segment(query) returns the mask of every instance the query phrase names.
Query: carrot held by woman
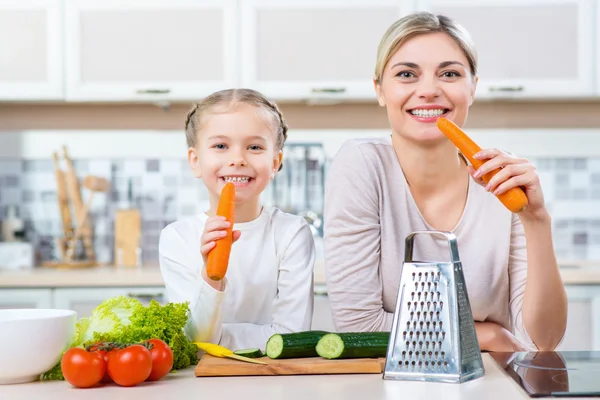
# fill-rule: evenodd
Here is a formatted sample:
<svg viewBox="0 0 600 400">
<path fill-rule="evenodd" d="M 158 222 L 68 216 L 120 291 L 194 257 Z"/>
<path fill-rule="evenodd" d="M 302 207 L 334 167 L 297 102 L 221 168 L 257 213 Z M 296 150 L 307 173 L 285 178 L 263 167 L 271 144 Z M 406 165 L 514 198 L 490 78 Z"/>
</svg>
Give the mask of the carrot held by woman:
<svg viewBox="0 0 600 400">
<path fill-rule="evenodd" d="M 445 118 L 441 117 L 437 119 L 437 125 L 440 130 L 459 150 L 469 161 L 476 170 L 485 163 L 473 156 L 482 149 L 471 139 L 456 124 Z M 497 195 L 498 199 L 513 213 L 517 213 L 523 210 L 528 205 L 528 198 L 520 187 L 516 187 Z M 488 184 L 492 177 L 498 173 L 501 169 L 497 169 L 482 176 L 482 180 Z"/>
</svg>

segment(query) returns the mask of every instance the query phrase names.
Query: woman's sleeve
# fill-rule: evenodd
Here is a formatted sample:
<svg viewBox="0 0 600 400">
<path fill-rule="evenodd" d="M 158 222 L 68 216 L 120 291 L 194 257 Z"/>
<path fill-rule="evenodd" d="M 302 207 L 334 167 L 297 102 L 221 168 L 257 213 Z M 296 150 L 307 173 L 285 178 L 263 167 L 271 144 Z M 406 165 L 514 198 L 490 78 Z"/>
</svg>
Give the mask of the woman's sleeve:
<svg viewBox="0 0 600 400">
<path fill-rule="evenodd" d="M 380 256 L 380 233 L 379 202 L 377 186 L 379 181 L 376 177 L 357 143 L 353 141 L 349 141 L 344 144 L 336 155 L 329 169 L 325 191 L 324 226 L 325 261 L 327 288 L 331 306 L 334 325 L 338 331 L 386 331 L 391 329 L 393 314 L 385 311 L 383 307 L 381 276 L 379 272 Z"/>
<path fill-rule="evenodd" d="M 518 339 L 522 341 L 525 345 L 533 351 L 537 350 L 537 348 L 526 330 L 522 317 L 522 308 L 527 279 L 527 257 L 526 240 L 523 226 L 517 214 L 512 214 L 512 222 L 508 270 L 509 276 L 509 303 L 512 327 Z"/>
</svg>

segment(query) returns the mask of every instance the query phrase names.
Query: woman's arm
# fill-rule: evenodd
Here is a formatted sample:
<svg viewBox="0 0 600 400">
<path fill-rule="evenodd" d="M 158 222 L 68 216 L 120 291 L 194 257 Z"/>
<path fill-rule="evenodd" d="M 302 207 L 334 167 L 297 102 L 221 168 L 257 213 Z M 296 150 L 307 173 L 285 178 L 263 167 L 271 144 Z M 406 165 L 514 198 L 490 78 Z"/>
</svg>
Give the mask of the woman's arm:
<svg viewBox="0 0 600 400">
<path fill-rule="evenodd" d="M 520 256 L 518 246 L 522 246 L 517 239 L 518 228 L 514 217 L 511 241 L 511 259 L 509 268 L 511 291 L 511 310 L 515 316 L 520 312 L 522 321 L 529 336 L 539 350 L 553 350 L 560 342 L 566 329 L 567 307 L 567 299 L 555 255 L 551 231 L 551 218 L 545 206 L 541 185 L 534 166 L 527 160 L 494 149 L 481 151 L 475 158 L 489 160 L 472 176 L 488 190 L 496 195 L 515 187 L 523 187 L 529 201 L 526 209 L 517 214 L 525 237 L 526 255 Z M 479 177 L 498 168 L 503 168 L 490 181 L 486 187 Z M 522 295 L 522 305 L 516 310 L 512 303 L 519 304 L 521 300 L 516 301 Z M 525 289 L 519 288 L 525 281 Z M 524 258 L 522 262 L 517 258 Z"/>
<path fill-rule="evenodd" d="M 355 142 L 346 142 L 336 155 L 329 169 L 325 193 L 324 226 L 325 261 L 328 294 L 330 301 L 334 325 L 338 331 L 385 331 L 391 329 L 393 314 L 383 310 L 382 287 L 382 277 L 380 273 L 380 234 L 379 203 L 377 186 L 378 178 L 371 174 L 361 150 Z"/>
</svg>

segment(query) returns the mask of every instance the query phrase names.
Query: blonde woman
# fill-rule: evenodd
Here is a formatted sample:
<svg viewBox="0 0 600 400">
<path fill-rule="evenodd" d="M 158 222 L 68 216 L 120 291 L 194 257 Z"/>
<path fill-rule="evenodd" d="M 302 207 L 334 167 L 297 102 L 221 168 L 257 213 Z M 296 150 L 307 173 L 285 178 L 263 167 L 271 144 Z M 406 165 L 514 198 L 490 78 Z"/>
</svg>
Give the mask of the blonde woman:
<svg viewBox="0 0 600 400">
<path fill-rule="evenodd" d="M 392 132 L 388 138 L 346 141 L 335 157 L 328 174 L 325 197 L 325 243 L 327 283 L 335 326 L 339 331 L 383 331 L 391 329 L 393 315 L 404 256 L 404 240 L 409 233 L 419 230 L 451 231 L 456 234 L 481 351 L 541 350 L 554 349 L 563 337 L 566 325 L 567 301 L 553 249 L 550 215 L 545 206 L 542 189 L 535 168 L 529 161 L 495 149 L 483 149 L 477 157 L 486 163 L 476 172 L 436 127 L 436 118 L 443 116 L 463 126 L 477 86 L 477 56 L 469 34 L 459 25 L 447 17 L 424 13 L 414 13 L 395 22 L 384 35 L 378 49 L 374 83 L 379 105 L 386 108 Z M 448 246 L 444 238 L 421 236 L 415 242 L 415 260 L 448 260 Z M 524 187 L 530 205 L 523 211 L 515 215 L 507 210 L 494 195 L 516 186 Z M 499 167 L 503 169 L 486 185 L 479 177 Z"/>
</svg>

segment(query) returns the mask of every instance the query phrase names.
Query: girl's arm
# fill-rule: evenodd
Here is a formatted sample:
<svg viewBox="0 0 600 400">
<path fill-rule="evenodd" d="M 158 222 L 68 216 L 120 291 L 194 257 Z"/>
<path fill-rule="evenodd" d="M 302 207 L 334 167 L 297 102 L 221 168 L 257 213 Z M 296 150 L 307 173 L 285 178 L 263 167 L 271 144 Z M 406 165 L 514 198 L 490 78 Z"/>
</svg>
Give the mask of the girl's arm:
<svg viewBox="0 0 600 400">
<path fill-rule="evenodd" d="M 385 311 L 383 307 L 382 290 L 382 277 L 379 270 L 380 258 L 380 234 L 379 203 L 377 186 L 378 178 L 372 176 L 361 151 L 355 142 L 346 142 L 336 155 L 329 169 L 325 193 L 324 226 L 325 260 L 328 294 L 331 306 L 334 325 L 338 331 L 387 331 L 391 329 L 393 314 Z"/>
<path fill-rule="evenodd" d="M 551 231 L 551 218 L 545 206 L 543 194 L 539 179 L 534 166 L 526 159 L 518 158 L 496 149 L 482 150 L 476 158 L 483 160 L 488 159 L 473 177 L 495 195 L 516 187 L 523 187 L 528 199 L 528 205 L 525 210 L 513 216 L 513 227 L 511 237 L 511 251 L 509 265 L 511 300 L 511 311 L 516 324 L 524 324 L 520 331 L 527 334 L 539 350 L 553 350 L 559 344 L 565 333 L 567 314 L 567 297 L 556 260 Z M 498 168 L 503 168 L 490 181 L 487 186 L 479 177 Z"/>
<path fill-rule="evenodd" d="M 277 294 L 273 302 L 273 313 L 271 322 L 263 325 L 250 323 L 224 323 L 220 344 L 231 349 L 256 348 L 265 349 L 266 343 L 270 336 L 277 333 L 289 333 L 310 330 L 312 321 L 314 297 L 313 271 L 315 259 L 315 250 L 313 237 L 308 224 L 302 219 L 298 219 L 286 226 L 284 231 L 275 233 L 276 240 L 281 240 L 278 246 L 283 252 L 279 265 L 272 265 L 273 271 L 278 270 Z M 247 307 L 253 307 L 250 303 Z"/>
<path fill-rule="evenodd" d="M 220 339 L 223 319 L 222 308 L 223 301 L 226 290 L 226 277 L 223 281 L 223 291 L 217 290 L 209 285 L 200 275 L 203 268 L 203 262 L 198 249 L 199 238 L 196 232 L 182 224 L 176 228 L 172 225 L 166 227 L 161 233 L 159 241 L 159 255 L 161 272 L 165 285 L 168 301 L 176 303 L 189 302 L 190 312 L 190 317 L 185 328 L 187 336 L 193 341 L 218 343 Z"/>
</svg>

